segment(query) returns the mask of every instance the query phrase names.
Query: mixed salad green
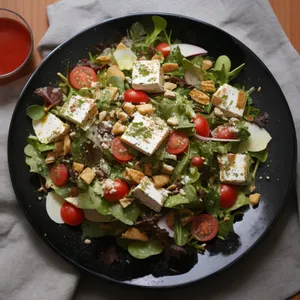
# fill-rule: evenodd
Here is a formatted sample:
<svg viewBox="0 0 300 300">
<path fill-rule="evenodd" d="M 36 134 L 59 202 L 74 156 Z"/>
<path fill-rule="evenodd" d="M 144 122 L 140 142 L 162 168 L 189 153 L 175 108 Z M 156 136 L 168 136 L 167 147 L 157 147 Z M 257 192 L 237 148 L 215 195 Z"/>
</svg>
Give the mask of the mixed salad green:
<svg viewBox="0 0 300 300">
<path fill-rule="evenodd" d="M 215 59 L 209 56 L 206 50 L 195 45 L 185 44 L 173 39 L 166 29 L 168 23 L 160 16 L 153 16 L 154 29 L 149 32 L 139 23 L 134 23 L 119 43 L 103 49 L 97 53 L 88 53 L 88 57 L 79 61 L 73 69 L 65 74 L 57 73 L 60 83 L 54 87 L 43 87 L 36 90 L 34 94 L 44 99 L 44 105 L 30 105 L 26 111 L 32 122 L 34 133 L 28 137 L 28 143 L 24 150 L 27 164 L 32 172 L 41 176 L 41 191 L 47 193 L 46 208 L 50 218 L 57 223 L 65 223 L 71 226 L 81 226 L 85 244 L 93 243 L 93 239 L 105 236 L 114 236 L 118 246 L 126 249 L 134 258 L 141 259 L 162 253 L 178 257 L 189 252 L 204 252 L 207 243 L 214 239 L 224 239 L 232 232 L 235 216 L 242 213 L 240 208 L 258 204 L 261 195 L 255 191 L 256 172 L 260 164 L 266 161 L 268 154 L 267 146 L 271 138 L 264 128 L 268 120 L 268 113 L 261 115 L 259 109 L 253 105 L 251 94 L 254 89 L 234 85 L 231 81 L 243 70 L 244 64 L 233 68 L 229 57 L 222 55 Z"/>
</svg>

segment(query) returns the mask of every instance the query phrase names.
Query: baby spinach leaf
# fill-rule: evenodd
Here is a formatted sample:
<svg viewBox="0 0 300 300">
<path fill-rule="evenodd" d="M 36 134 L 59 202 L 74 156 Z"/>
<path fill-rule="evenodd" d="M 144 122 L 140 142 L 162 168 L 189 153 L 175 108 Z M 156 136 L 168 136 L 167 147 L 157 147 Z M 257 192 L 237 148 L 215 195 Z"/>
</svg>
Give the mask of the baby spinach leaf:
<svg viewBox="0 0 300 300">
<path fill-rule="evenodd" d="M 133 202 L 132 204 L 125 208 L 124 208 L 119 204 L 115 204 L 111 206 L 111 213 L 115 218 L 128 225 L 133 225 L 134 223 L 137 219 L 140 213 L 140 211 L 139 207 L 137 203 Z"/>
<path fill-rule="evenodd" d="M 238 197 L 236 203 L 230 208 L 224 211 L 229 212 L 239 209 L 237 208 L 239 208 L 250 204 L 250 200 L 249 199 L 243 192 L 239 192 L 238 195 Z"/>
<path fill-rule="evenodd" d="M 128 247 L 128 252 L 134 257 L 138 259 L 144 259 L 154 255 L 158 255 L 158 254 L 162 253 L 163 249 L 159 242 L 154 240 L 150 240 L 146 242 L 136 241 L 131 243 Z"/>
<path fill-rule="evenodd" d="M 174 226 L 174 239 L 175 243 L 179 246 L 183 246 L 187 243 L 189 234 L 189 227 L 187 226 L 183 226 L 179 220 L 177 219 L 175 219 Z"/>
<path fill-rule="evenodd" d="M 268 157 L 268 150 L 266 147 L 264 150 L 257 152 L 249 152 L 249 153 L 252 157 L 256 157 L 258 159 L 263 163 L 265 163 Z"/>
<path fill-rule="evenodd" d="M 26 111 L 27 111 L 27 115 L 33 120 L 40 120 L 44 115 L 45 117 L 45 112 L 43 107 L 39 105 L 32 105 L 28 107 Z"/>
<path fill-rule="evenodd" d="M 101 199 L 99 203 L 99 205 L 96 209 L 99 213 L 106 216 L 106 215 L 110 215 L 111 213 L 111 209 L 113 205 L 113 204 L 102 198 L 99 199 Z"/>
<path fill-rule="evenodd" d="M 190 181 L 189 179 L 189 183 L 194 183 L 199 180 L 200 176 L 200 174 L 197 167 L 191 167 L 189 171 L 190 171 L 189 175 Z"/>
<path fill-rule="evenodd" d="M 219 208 L 220 194 L 217 190 L 213 189 L 209 189 L 208 192 L 204 197 L 203 202 L 204 200 L 204 204 L 208 213 L 213 215 L 216 216 L 218 212 Z"/>
<path fill-rule="evenodd" d="M 230 232 L 233 232 L 234 229 L 233 228 L 234 215 L 231 215 L 229 220 L 224 220 L 224 219 L 218 222 L 218 236 L 221 236 L 223 238 L 227 237 Z"/>
<path fill-rule="evenodd" d="M 186 204 L 190 203 L 186 196 L 184 196 L 180 194 L 178 194 L 174 195 L 168 196 L 163 205 L 166 207 L 170 208 L 174 208 L 180 205 Z"/>
<path fill-rule="evenodd" d="M 231 66 L 231 62 L 228 56 L 224 55 L 222 55 L 218 57 L 215 63 L 214 68 L 216 70 L 221 70 L 224 65 L 225 72 L 228 74 L 230 72 Z"/>
</svg>

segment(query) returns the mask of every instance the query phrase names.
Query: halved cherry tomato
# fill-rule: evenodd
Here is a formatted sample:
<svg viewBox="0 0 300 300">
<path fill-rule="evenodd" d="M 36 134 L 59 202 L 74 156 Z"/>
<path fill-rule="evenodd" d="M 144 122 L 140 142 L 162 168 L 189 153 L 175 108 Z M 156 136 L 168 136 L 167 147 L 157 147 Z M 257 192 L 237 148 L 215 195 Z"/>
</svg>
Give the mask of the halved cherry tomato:
<svg viewBox="0 0 300 300">
<path fill-rule="evenodd" d="M 198 168 L 198 169 L 202 167 L 200 166 L 202 166 L 204 162 L 204 158 L 200 156 L 194 156 L 191 158 L 191 162 L 192 166 L 194 166 Z"/>
<path fill-rule="evenodd" d="M 217 132 L 215 133 L 215 137 L 221 139 L 231 139 L 235 138 L 235 132 L 234 132 L 229 128 L 225 126 L 221 126 L 220 128 L 217 128 Z"/>
<path fill-rule="evenodd" d="M 209 214 L 202 214 L 195 217 L 192 222 L 191 227 L 190 229 L 193 237 L 198 240 L 202 242 L 205 242 L 213 239 L 216 235 L 218 231 L 218 222 L 216 218 Z"/>
<path fill-rule="evenodd" d="M 189 143 L 189 139 L 187 134 L 186 133 L 173 131 L 168 138 L 166 145 L 166 149 L 168 153 L 173 154 L 178 154 L 184 152 L 188 147 Z"/>
<path fill-rule="evenodd" d="M 61 210 L 61 216 L 64 222 L 69 225 L 72 226 L 76 226 L 82 223 L 84 219 L 84 213 L 82 209 L 78 208 L 71 204 L 67 202 L 66 202 L 62 205 Z"/>
<path fill-rule="evenodd" d="M 97 81 L 97 76 L 95 72 L 92 68 L 84 66 L 78 66 L 80 67 L 76 67 L 70 72 L 69 79 L 71 84 L 74 88 L 78 89 L 86 87 L 91 87 L 91 83 Z"/>
<path fill-rule="evenodd" d="M 170 53 L 170 50 L 165 50 L 166 47 L 169 47 L 169 45 L 170 44 L 164 42 L 160 43 L 160 44 L 156 46 L 156 50 L 160 52 L 161 52 L 165 59 L 166 58 L 167 58 Z"/>
<path fill-rule="evenodd" d="M 194 120 L 195 128 L 197 134 L 204 137 L 209 137 L 210 133 L 210 130 L 208 121 L 201 115 L 197 115 Z"/>
<path fill-rule="evenodd" d="M 117 201 L 121 199 L 126 196 L 129 192 L 129 188 L 126 182 L 123 181 L 119 179 L 116 179 L 115 178 L 113 187 L 110 189 L 105 189 L 104 192 L 104 197 L 107 201 L 112 202 Z"/>
<path fill-rule="evenodd" d="M 124 101 L 128 102 L 137 103 L 147 103 L 149 102 L 149 98 L 147 94 L 145 92 L 137 90 L 131 89 L 129 89 L 125 91 L 124 96 Z"/>
<path fill-rule="evenodd" d="M 234 186 L 226 184 L 221 184 L 220 189 L 220 204 L 219 202 L 220 207 L 226 209 L 230 208 L 234 205 L 237 200 L 238 194 L 237 188 Z"/>
<path fill-rule="evenodd" d="M 117 137 L 113 139 L 112 144 L 112 154 L 116 160 L 117 160 L 122 163 L 127 162 L 133 159 L 134 155 L 128 152 L 128 148 L 127 147 L 120 139 L 120 137 Z"/>
<path fill-rule="evenodd" d="M 54 184 L 55 185 L 59 187 L 61 187 L 65 185 L 67 183 L 68 179 L 68 171 L 67 167 L 63 164 L 58 164 L 60 165 L 54 165 L 51 170 L 50 173 L 50 177 Z"/>
</svg>

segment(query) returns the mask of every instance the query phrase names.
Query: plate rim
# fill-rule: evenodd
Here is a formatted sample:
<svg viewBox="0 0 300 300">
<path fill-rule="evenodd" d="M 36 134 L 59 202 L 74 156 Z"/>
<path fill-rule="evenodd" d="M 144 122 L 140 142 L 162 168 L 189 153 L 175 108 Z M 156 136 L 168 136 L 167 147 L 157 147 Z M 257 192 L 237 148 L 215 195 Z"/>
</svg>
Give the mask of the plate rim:
<svg viewBox="0 0 300 300">
<path fill-rule="evenodd" d="M 134 13 L 123 16 L 111 18 L 105 20 L 91 25 L 83 29 L 59 45 L 48 54 L 27 80 L 20 94 L 13 110 L 8 132 L 7 145 L 7 154 L 9 174 L 14 193 L 20 206 L 31 226 L 40 238 L 65 260 L 69 264 L 74 265 L 81 271 L 85 273 L 86 272 L 98 278 L 124 286 L 131 287 L 135 287 L 141 289 L 163 289 L 176 288 L 197 283 L 206 279 L 210 278 L 232 266 L 234 264 L 246 257 L 266 236 L 274 226 L 278 219 L 287 201 L 289 195 L 294 184 L 297 162 L 297 139 L 295 125 L 289 104 L 278 82 L 271 72 L 261 59 L 254 53 L 254 51 L 230 33 L 212 24 L 189 16 L 178 14 L 162 12 L 147 12 L 145 13 Z M 18 192 L 17 183 L 13 181 L 12 176 L 13 172 L 11 164 L 12 156 L 12 151 L 10 151 L 13 146 L 11 137 L 13 133 L 12 124 L 23 96 L 32 80 L 39 71 L 56 52 L 75 38 L 100 25 L 131 17 L 139 17 L 146 16 L 150 17 L 154 15 L 181 18 L 204 24 L 217 30 L 233 39 L 238 45 L 246 48 L 258 61 L 271 78 L 281 93 L 287 106 L 287 111 L 292 122 L 293 133 L 292 131 L 294 145 L 293 150 L 293 160 L 294 164 L 287 190 L 279 208 L 275 216 L 268 227 L 250 247 L 231 262 L 225 266 L 202 278 L 192 280 L 188 282 L 176 284 L 160 285 L 161 286 L 136 284 L 128 280 L 124 281 L 117 280 L 103 274 L 91 270 L 78 263 L 63 253 L 58 249 L 35 227 L 31 218 Z"/>
</svg>

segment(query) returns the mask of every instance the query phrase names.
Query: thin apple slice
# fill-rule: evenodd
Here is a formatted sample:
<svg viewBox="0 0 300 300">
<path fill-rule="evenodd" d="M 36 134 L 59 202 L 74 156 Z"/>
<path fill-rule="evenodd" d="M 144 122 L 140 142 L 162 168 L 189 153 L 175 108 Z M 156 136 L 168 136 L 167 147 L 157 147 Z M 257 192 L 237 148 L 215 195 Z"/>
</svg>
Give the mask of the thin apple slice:
<svg viewBox="0 0 300 300">
<path fill-rule="evenodd" d="M 58 224 L 63 224 L 64 222 L 61 217 L 61 213 L 60 213 L 62 205 L 64 204 L 65 200 L 60 196 L 53 191 L 52 191 L 48 193 L 46 197 L 46 209 L 47 213 L 51 220 Z"/>
</svg>

